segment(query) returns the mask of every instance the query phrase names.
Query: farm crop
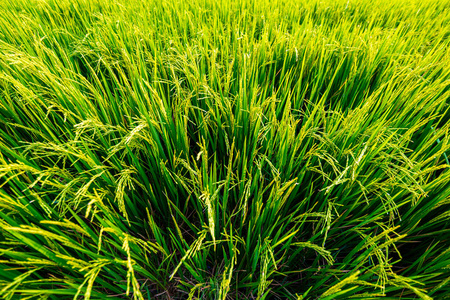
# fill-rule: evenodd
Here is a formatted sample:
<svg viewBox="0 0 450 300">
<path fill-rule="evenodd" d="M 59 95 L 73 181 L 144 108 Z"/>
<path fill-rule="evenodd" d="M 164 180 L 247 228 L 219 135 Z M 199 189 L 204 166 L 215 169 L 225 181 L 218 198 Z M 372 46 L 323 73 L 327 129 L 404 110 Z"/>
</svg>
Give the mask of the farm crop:
<svg viewBox="0 0 450 300">
<path fill-rule="evenodd" d="M 450 5 L 449 1 L 287 0 L 7 0 L 0 2 L 0 299 L 435 299 L 450 298 L 450 107 Z"/>
</svg>

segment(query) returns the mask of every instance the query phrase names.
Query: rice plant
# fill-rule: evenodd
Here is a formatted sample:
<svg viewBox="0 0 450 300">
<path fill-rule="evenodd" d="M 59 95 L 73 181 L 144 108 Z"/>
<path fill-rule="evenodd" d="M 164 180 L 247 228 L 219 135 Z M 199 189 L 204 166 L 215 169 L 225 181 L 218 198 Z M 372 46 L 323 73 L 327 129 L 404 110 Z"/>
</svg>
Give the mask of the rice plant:
<svg viewBox="0 0 450 300">
<path fill-rule="evenodd" d="M 235 0 L 7 0 L 0 2 L 0 299 L 11 299 L 442 299 L 450 298 L 450 7 L 449 1 L 351 0 Z"/>
</svg>

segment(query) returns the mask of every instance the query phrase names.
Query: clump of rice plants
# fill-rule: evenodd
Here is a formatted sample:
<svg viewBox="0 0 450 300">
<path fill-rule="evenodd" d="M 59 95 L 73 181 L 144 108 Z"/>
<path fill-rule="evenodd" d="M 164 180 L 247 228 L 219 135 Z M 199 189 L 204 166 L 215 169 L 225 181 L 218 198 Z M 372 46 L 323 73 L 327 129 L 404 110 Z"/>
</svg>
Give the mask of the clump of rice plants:
<svg viewBox="0 0 450 300">
<path fill-rule="evenodd" d="M 325 1 L 289 0 L 142 0 L 12 0 L 0 2 L 0 299 L 443 299 L 450 296 L 450 7 L 448 1 L 352 0 Z"/>
</svg>

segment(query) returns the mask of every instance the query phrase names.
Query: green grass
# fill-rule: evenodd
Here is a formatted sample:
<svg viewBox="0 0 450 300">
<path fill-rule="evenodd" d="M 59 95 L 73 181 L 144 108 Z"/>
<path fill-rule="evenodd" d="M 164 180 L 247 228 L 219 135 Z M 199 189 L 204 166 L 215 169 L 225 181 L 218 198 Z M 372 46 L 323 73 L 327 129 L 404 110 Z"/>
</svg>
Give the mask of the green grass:
<svg viewBox="0 0 450 300">
<path fill-rule="evenodd" d="M 0 2 L 0 299 L 441 299 L 450 298 L 450 7 L 449 1 L 351 0 L 340 1 L 250 0 L 144 0 L 8 0 Z"/>
</svg>

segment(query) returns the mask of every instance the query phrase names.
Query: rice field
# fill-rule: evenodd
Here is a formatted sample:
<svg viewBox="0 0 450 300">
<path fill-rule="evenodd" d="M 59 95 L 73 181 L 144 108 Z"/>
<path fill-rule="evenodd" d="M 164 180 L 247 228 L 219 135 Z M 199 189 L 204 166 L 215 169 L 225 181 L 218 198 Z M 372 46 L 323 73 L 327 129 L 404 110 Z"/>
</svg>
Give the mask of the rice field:
<svg viewBox="0 0 450 300">
<path fill-rule="evenodd" d="M 237 299 L 450 299 L 450 2 L 445 0 L 408 1 L 392 0 L 310 0 L 6 0 L 0 2 L 0 299 Z"/>
</svg>

